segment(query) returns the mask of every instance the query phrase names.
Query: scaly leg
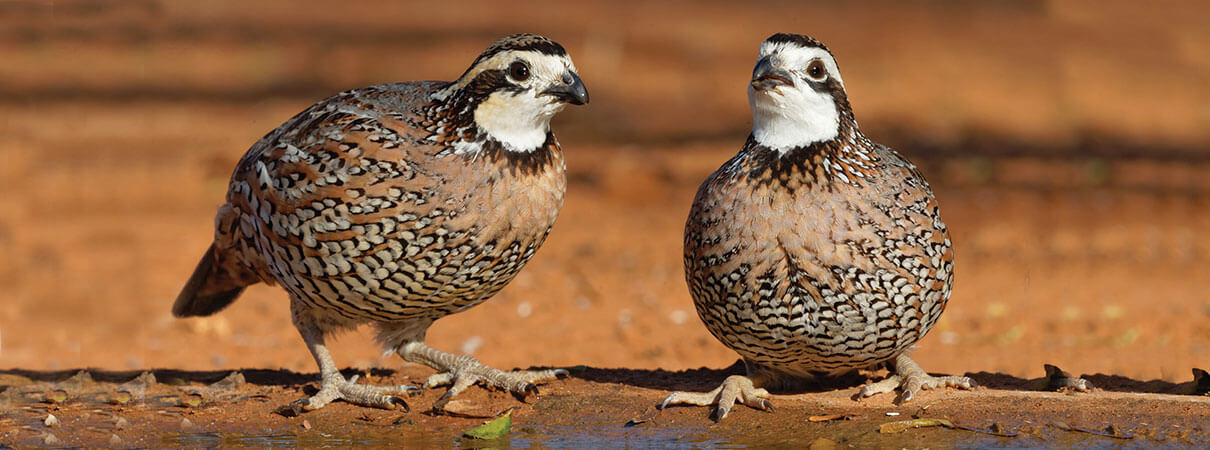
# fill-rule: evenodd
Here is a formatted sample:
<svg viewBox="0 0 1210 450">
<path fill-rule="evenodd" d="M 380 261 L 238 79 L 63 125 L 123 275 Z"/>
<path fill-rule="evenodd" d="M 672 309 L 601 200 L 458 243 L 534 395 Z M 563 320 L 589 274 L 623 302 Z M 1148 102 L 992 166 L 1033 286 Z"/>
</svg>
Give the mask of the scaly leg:
<svg viewBox="0 0 1210 450">
<path fill-rule="evenodd" d="M 436 350 L 419 341 L 410 341 L 400 346 L 397 352 L 404 360 L 429 366 L 439 371 L 426 380 L 423 387 L 428 388 L 450 384 L 449 390 L 435 403 L 434 407 L 439 408 L 468 387 L 477 383 L 505 390 L 519 396 L 539 393 L 535 383 L 567 376 L 569 371 L 562 369 L 553 369 L 506 372 L 483 365 L 476 359 L 468 355 L 454 355 Z"/>
<path fill-rule="evenodd" d="M 770 394 L 766 389 L 756 387 L 753 379 L 748 376 L 735 375 L 727 377 L 720 386 L 711 391 L 703 393 L 675 392 L 666 397 L 659 409 L 680 404 L 702 406 L 717 405 L 715 416 L 717 420 L 722 420 L 728 415 L 731 409 L 737 402 L 755 409 L 770 411 L 774 408 L 769 400 Z"/>
<path fill-rule="evenodd" d="M 318 393 L 308 398 L 296 401 L 293 405 L 307 411 L 318 409 L 337 399 L 363 406 L 387 409 L 398 409 L 409 410 L 408 406 L 402 398 L 390 395 L 390 393 L 403 393 L 420 388 L 411 385 L 381 386 L 355 384 L 358 376 L 354 376 L 348 381 L 340 373 L 325 345 L 322 331 L 316 324 L 295 314 L 295 324 L 319 366 L 321 381 L 321 387 Z"/>
<path fill-rule="evenodd" d="M 892 392 L 897 388 L 902 388 L 902 394 L 898 400 L 900 403 L 909 401 L 922 389 L 934 389 L 944 387 L 956 387 L 964 389 L 972 389 L 976 387 L 976 383 L 968 377 L 956 376 L 949 376 L 935 377 L 928 374 L 916 363 L 905 354 L 901 354 L 896 357 L 893 367 L 893 373 L 886 379 L 865 386 L 856 394 L 855 399 L 860 399 L 883 393 Z"/>
</svg>

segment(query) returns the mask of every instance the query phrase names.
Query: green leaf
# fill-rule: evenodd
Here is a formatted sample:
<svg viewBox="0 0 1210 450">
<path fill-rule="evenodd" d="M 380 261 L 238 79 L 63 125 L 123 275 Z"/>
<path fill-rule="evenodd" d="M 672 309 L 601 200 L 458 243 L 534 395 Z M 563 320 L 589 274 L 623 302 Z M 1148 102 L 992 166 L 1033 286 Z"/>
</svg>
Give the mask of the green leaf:
<svg viewBox="0 0 1210 450">
<path fill-rule="evenodd" d="M 509 409 L 501 416 L 481 425 L 468 430 L 462 436 L 474 439 L 482 439 L 487 440 L 500 438 L 508 434 L 511 429 L 511 415 L 512 409 Z"/>
</svg>

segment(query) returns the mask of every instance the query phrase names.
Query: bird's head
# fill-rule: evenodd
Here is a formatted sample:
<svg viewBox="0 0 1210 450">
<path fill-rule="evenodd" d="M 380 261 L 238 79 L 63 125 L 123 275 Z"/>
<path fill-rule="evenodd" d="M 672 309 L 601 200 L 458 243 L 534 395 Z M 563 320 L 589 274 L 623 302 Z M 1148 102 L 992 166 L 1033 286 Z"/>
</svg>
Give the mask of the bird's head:
<svg viewBox="0 0 1210 450">
<path fill-rule="evenodd" d="M 830 141 L 840 135 L 843 115 L 851 117 L 842 79 L 833 55 L 821 42 L 807 36 L 779 33 L 770 37 L 761 44 L 757 61 L 748 90 L 749 101 L 753 116 L 753 134 L 758 143 L 781 152 L 819 142 Z"/>
<path fill-rule="evenodd" d="M 542 36 L 531 34 L 518 34 L 503 38 L 488 47 L 455 82 L 437 94 L 439 99 L 456 96 L 461 97 L 478 127 L 511 151 L 524 152 L 536 149 L 545 143 L 551 118 L 568 104 L 581 105 L 589 103 L 588 93 L 570 57 L 561 45 Z"/>
</svg>

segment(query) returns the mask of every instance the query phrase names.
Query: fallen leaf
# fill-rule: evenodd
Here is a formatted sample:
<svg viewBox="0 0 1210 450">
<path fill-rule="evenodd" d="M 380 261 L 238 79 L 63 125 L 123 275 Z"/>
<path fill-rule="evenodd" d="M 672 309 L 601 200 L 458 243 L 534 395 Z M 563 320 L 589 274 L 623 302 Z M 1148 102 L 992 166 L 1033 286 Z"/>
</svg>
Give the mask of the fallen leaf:
<svg viewBox="0 0 1210 450">
<path fill-rule="evenodd" d="M 304 419 L 301 425 L 304 430 L 309 430 L 313 427 L 312 426 L 308 421 Z"/>
<path fill-rule="evenodd" d="M 625 427 L 632 427 L 641 424 L 653 421 L 660 411 L 658 408 L 653 407 L 649 407 L 643 414 L 638 417 L 633 418 L 624 424 Z"/>
<path fill-rule="evenodd" d="M 500 438 L 508 434 L 511 429 L 511 415 L 512 409 L 510 408 L 500 417 L 468 430 L 462 435 L 467 438 L 488 440 Z"/>
<path fill-rule="evenodd" d="M 1104 430 L 1097 430 L 1076 426 L 1072 426 L 1063 422 L 1052 422 L 1051 425 L 1066 431 L 1079 432 L 1118 439 L 1134 439 L 1134 434 L 1125 434 L 1115 425 L 1110 425 Z"/>
<path fill-rule="evenodd" d="M 954 428 L 954 424 L 948 420 L 944 419 L 922 418 L 902 421 L 890 422 L 882 424 L 879 429 L 879 433 L 901 433 L 913 428 L 935 427 L 939 426 L 949 428 Z"/>
<path fill-rule="evenodd" d="M 496 416 L 492 411 L 485 410 L 469 400 L 457 399 L 453 399 L 442 404 L 439 409 L 435 409 L 435 412 L 448 415 L 455 417 L 485 419 L 492 418 Z"/>
<path fill-rule="evenodd" d="M 826 438 L 817 438 L 809 443 L 807 448 L 810 450 L 831 450 L 839 448 L 839 446 L 836 442 Z"/>
<path fill-rule="evenodd" d="M 197 407 L 202 404 L 203 400 L 203 396 L 198 393 L 193 393 L 187 394 L 181 396 L 179 404 L 186 407 Z"/>
<path fill-rule="evenodd" d="M 67 391 L 60 389 L 47 391 L 44 395 L 45 402 L 53 404 L 59 404 L 64 403 L 68 399 L 68 395 Z"/>
<path fill-rule="evenodd" d="M 953 424 L 955 429 L 974 432 L 1002 437 L 1015 437 L 1019 434 L 1015 431 L 1006 431 L 997 423 L 992 423 L 988 429 L 984 429 L 958 424 Z"/>
<path fill-rule="evenodd" d="M 820 415 L 816 415 L 808 417 L 808 422 L 823 422 L 843 420 L 851 420 L 858 415 L 854 413 L 842 413 L 844 414 Z"/>
<path fill-rule="evenodd" d="M 109 399 L 110 403 L 117 405 L 122 405 L 128 403 L 132 400 L 133 396 L 131 392 L 122 390 L 122 391 L 111 392 Z"/>
</svg>

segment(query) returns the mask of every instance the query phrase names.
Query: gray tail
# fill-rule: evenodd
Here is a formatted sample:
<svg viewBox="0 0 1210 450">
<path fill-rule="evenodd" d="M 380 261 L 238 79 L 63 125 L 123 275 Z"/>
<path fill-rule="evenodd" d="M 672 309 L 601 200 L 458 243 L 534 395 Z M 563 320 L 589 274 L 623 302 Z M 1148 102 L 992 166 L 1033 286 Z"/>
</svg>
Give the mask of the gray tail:
<svg viewBox="0 0 1210 450">
<path fill-rule="evenodd" d="M 201 259 L 190 278 L 178 296 L 171 310 L 176 317 L 208 316 L 218 312 L 232 303 L 243 291 L 247 285 L 234 279 L 217 264 L 216 247 L 212 244 Z"/>
</svg>

